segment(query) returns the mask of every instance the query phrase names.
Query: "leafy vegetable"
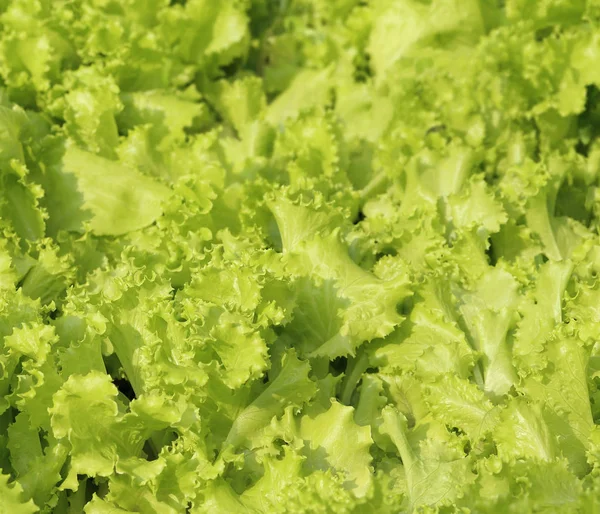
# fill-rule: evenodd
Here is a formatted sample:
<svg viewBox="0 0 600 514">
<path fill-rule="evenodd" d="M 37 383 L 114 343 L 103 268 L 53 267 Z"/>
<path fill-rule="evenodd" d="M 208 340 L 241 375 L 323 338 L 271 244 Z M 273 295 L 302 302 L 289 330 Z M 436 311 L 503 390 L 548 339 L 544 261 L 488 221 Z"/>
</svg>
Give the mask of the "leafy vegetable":
<svg viewBox="0 0 600 514">
<path fill-rule="evenodd" d="M 593 0 L 293 0 L 274 2 L 263 0 L 7 0 L 0 3 L 0 511 L 10 513 L 270 514 L 455 513 L 597 513 L 600 494 L 600 142 L 600 4 Z"/>
</svg>

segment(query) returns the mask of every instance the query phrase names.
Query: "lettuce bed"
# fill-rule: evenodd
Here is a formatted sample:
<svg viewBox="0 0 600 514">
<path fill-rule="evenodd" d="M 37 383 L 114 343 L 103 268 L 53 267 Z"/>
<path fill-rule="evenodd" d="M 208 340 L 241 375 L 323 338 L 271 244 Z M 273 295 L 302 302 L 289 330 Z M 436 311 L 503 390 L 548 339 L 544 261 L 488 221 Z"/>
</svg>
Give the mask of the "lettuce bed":
<svg viewBox="0 0 600 514">
<path fill-rule="evenodd" d="M 204 514 L 600 513 L 600 189 L 600 3 L 596 0 L 2 0 L 0 8 L 0 513 Z"/>
</svg>

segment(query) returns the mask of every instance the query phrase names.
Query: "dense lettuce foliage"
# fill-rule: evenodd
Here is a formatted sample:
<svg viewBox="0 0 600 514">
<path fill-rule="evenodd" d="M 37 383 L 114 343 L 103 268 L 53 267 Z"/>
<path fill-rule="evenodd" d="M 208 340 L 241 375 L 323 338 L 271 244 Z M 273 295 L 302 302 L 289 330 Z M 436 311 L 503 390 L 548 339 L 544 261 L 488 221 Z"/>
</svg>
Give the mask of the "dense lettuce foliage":
<svg viewBox="0 0 600 514">
<path fill-rule="evenodd" d="M 595 0 L 0 0 L 0 513 L 142 514 L 597 513 L 600 507 L 600 4 Z"/>
</svg>

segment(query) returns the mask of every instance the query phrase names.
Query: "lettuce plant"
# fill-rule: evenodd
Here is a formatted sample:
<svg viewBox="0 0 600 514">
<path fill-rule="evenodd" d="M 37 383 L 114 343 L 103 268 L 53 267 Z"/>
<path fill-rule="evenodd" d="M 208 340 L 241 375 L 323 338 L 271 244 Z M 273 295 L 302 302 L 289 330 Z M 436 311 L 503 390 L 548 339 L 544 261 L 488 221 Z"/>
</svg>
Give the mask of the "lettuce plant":
<svg viewBox="0 0 600 514">
<path fill-rule="evenodd" d="M 0 512 L 14 514 L 204 514 L 597 513 L 600 495 L 600 2 L 591 0 L 0 0 Z"/>
</svg>

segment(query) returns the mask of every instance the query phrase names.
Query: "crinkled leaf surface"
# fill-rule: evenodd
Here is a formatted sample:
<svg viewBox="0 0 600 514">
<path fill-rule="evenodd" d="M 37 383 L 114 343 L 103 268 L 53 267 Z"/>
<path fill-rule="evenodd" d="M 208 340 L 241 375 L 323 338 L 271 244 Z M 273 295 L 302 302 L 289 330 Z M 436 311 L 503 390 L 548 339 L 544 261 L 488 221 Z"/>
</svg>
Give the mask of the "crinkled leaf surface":
<svg viewBox="0 0 600 514">
<path fill-rule="evenodd" d="M 600 495 L 600 6 L 597 0 L 92 0 L 5 0 L 0 3 L 0 512 L 59 514 L 229 514 L 596 513 Z"/>
</svg>

